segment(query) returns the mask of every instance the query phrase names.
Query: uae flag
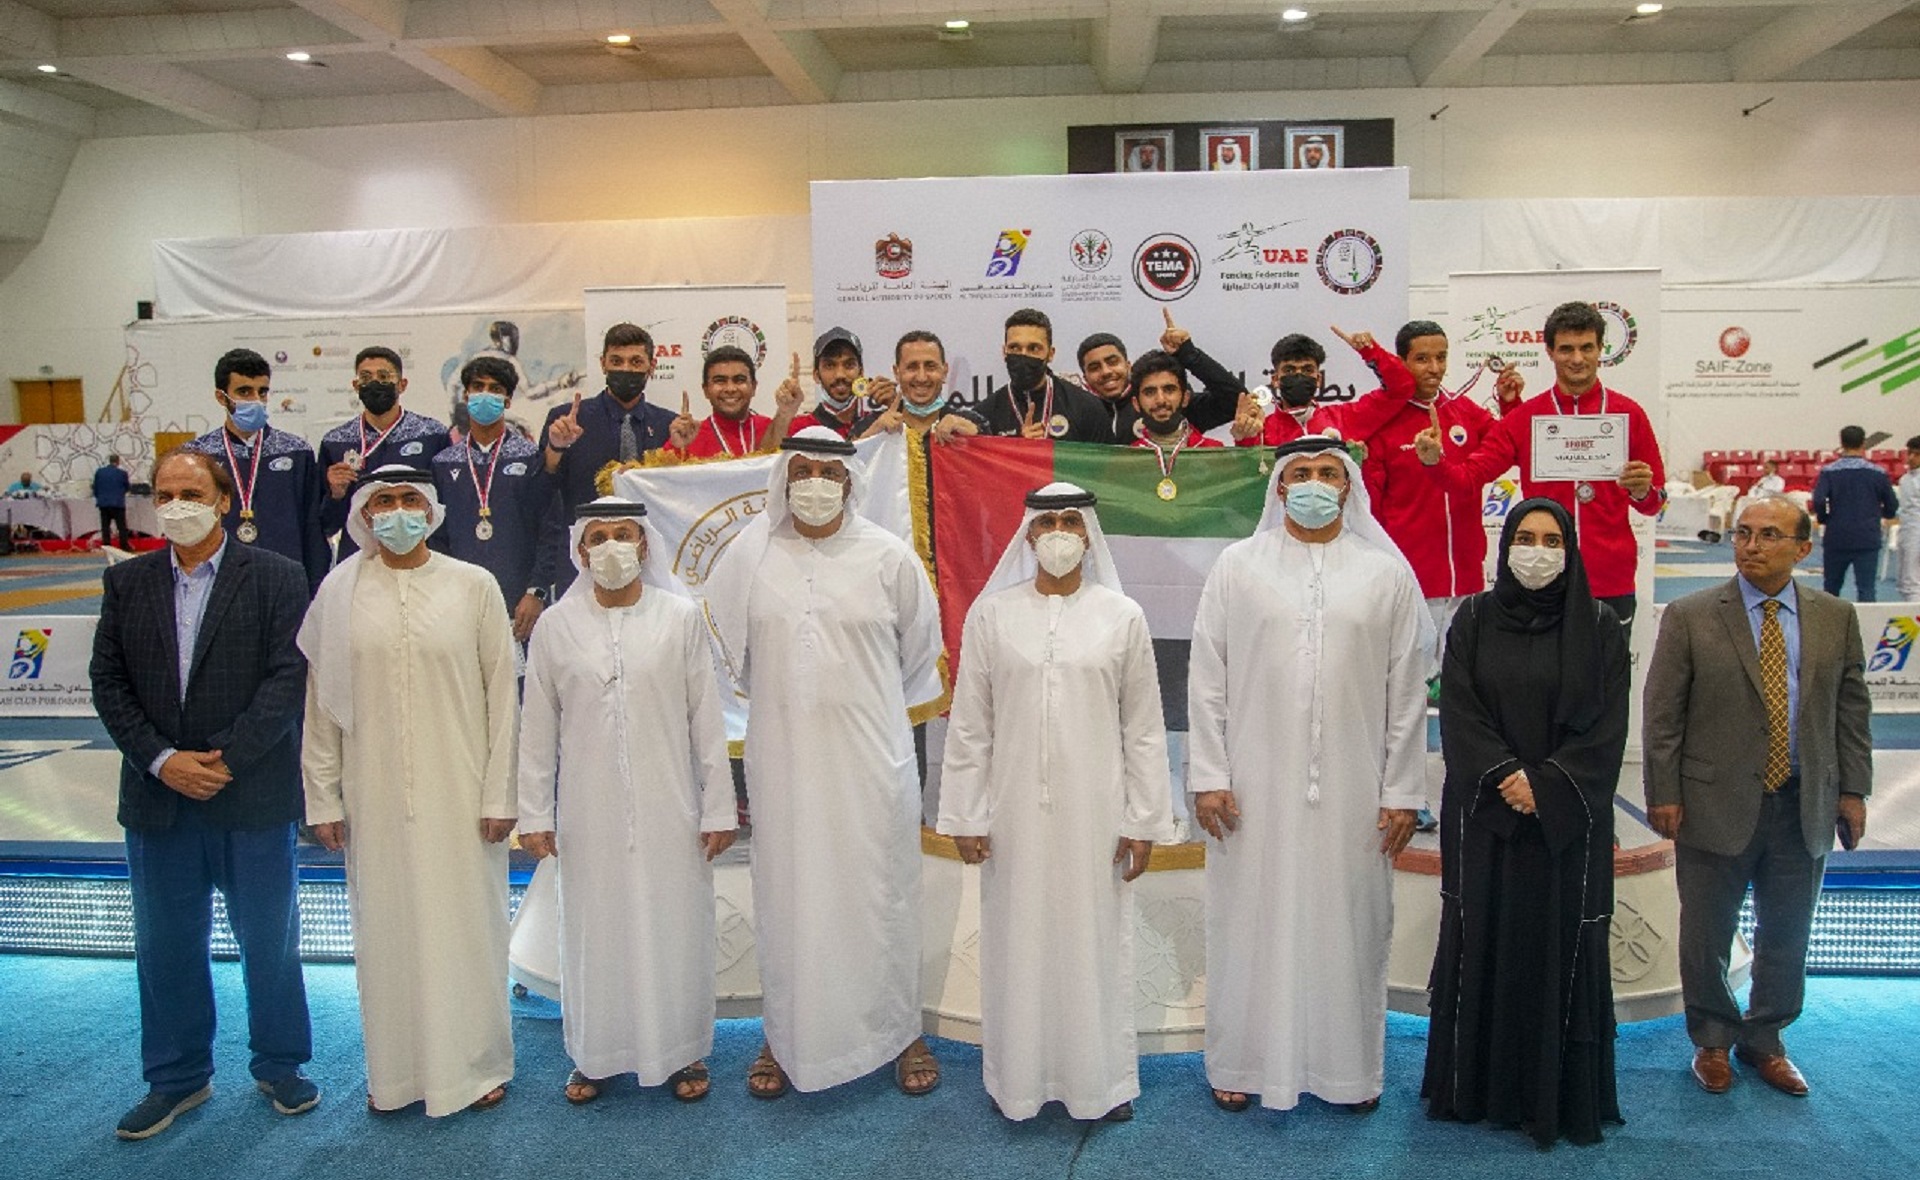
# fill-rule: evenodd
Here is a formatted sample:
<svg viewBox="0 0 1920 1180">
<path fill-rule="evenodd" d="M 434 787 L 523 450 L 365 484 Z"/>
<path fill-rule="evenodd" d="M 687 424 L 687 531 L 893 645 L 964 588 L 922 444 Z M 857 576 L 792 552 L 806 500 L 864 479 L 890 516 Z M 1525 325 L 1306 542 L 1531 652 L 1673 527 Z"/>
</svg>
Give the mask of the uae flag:
<svg viewBox="0 0 1920 1180">
<path fill-rule="evenodd" d="M 1153 448 L 982 437 L 931 448 L 933 558 L 938 574 L 943 631 L 950 667 L 957 668 L 964 617 L 1023 518 L 1025 494 L 1056 480 L 1078 484 L 1098 497 L 1097 513 L 1127 594 L 1143 607 L 1154 641 L 1168 729 L 1186 730 L 1186 674 L 1193 621 L 1201 589 L 1217 557 L 1227 545 L 1252 533 L 1260 516 L 1272 461 L 1269 447 L 1181 449 L 1166 474 Z M 1172 481 L 1172 497 L 1162 496 L 1162 480 Z"/>
</svg>

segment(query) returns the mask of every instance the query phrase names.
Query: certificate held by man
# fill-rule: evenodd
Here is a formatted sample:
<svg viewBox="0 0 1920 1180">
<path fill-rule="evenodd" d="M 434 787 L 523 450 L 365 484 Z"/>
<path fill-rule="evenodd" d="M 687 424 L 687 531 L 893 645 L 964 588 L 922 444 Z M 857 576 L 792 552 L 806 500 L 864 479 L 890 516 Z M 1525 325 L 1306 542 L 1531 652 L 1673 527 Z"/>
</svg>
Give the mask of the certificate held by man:
<svg viewBox="0 0 1920 1180">
<path fill-rule="evenodd" d="M 1532 421 L 1532 474 L 1535 479 L 1546 481 L 1572 480 L 1611 481 L 1621 478 L 1629 457 L 1629 419 L 1624 413 L 1573 415 L 1540 415 Z"/>
</svg>

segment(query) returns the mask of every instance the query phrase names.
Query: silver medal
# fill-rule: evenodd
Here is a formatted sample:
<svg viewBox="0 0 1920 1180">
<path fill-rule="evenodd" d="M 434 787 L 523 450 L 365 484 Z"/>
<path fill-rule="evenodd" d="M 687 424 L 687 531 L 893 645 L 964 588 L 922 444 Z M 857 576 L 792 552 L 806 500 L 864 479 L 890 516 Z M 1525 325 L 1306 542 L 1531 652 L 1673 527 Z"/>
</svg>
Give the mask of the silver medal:
<svg viewBox="0 0 1920 1180">
<path fill-rule="evenodd" d="M 256 542 L 259 536 L 259 529 L 252 520 L 243 520 L 235 530 L 235 535 L 241 542 L 250 544 Z"/>
<path fill-rule="evenodd" d="M 342 462 L 357 472 L 363 468 L 363 456 L 359 450 L 350 449 L 343 454 Z"/>
<path fill-rule="evenodd" d="M 1589 503 L 1594 500 L 1596 493 L 1592 484 L 1584 480 L 1576 482 L 1576 499 L 1582 503 Z"/>
<path fill-rule="evenodd" d="M 494 527 L 489 519 L 483 518 L 476 523 L 474 532 L 477 539 L 481 541 L 490 540 L 494 534 Z"/>
</svg>

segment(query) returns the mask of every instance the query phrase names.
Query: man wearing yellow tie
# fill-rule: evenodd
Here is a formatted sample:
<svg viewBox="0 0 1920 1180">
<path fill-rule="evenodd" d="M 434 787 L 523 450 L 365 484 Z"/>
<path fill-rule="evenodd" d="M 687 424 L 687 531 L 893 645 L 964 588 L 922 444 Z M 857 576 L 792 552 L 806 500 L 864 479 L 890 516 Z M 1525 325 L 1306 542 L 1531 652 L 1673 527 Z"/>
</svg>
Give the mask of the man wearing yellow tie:
<svg viewBox="0 0 1920 1180">
<path fill-rule="evenodd" d="M 1811 552 L 1811 518 L 1793 501 L 1770 497 L 1748 504 L 1732 533 L 1738 575 L 1728 583 L 1686 596 L 1666 607 L 1648 674 L 1644 700 L 1644 777 L 1649 823 L 1674 842 L 1681 909 L 1679 955 L 1688 1033 L 1694 1045 L 1693 1076 L 1708 1093 L 1724 1093 L 1733 1081 L 1729 1050 L 1771 1087 L 1795 1097 L 1807 1094 L 1807 1082 L 1786 1054 L 1780 1032 L 1800 1014 L 1811 924 L 1827 854 L 1837 839 L 1849 850 L 1864 836 L 1872 773 L 1869 694 L 1864 681 L 1863 648 L 1851 605 L 1793 581 L 1793 568 Z M 1739 909 L 1750 884 L 1758 923 L 1748 1010 L 1743 1017 L 1726 978 Z"/>
</svg>

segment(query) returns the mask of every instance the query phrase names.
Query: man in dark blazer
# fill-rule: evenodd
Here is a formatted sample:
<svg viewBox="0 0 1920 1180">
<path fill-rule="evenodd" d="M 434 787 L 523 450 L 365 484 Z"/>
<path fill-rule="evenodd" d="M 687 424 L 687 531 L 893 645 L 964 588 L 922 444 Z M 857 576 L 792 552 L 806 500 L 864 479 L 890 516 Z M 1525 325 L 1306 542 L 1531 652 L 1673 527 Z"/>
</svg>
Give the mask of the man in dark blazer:
<svg viewBox="0 0 1920 1180">
<path fill-rule="evenodd" d="M 306 666 L 294 640 L 307 604 L 307 577 L 301 565 L 254 546 L 229 542 L 219 523 L 232 503 L 233 487 L 225 468 L 204 454 L 174 450 L 154 469 L 154 500 L 169 547 L 108 568 L 90 670 L 96 709 L 123 757 L 117 819 L 125 827 L 141 1011 L 143 1072 L 150 1091 L 118 1124 L 122 1139 L 149 1138 L 210 1095 L 215 1011 L 209 957 L 212 889 L 221 890 L 241 954 L 248 1005 L 252 1075 L 280 1113 L 299 1114 L 318 1104 L 318 1090 L 299 1071 L 311 1056 L 311 1034 L 299 956 L 295 828 L 303 813 L 298 722 L 303 712 Z"/>
<path fill-rule="evenodd" d="M 1732 1082 L 1729 1049 L 1774 1089 L 1804 1096 L 1808 1084 L 1786 1054 L 1780 1034 L 1802 1011 L 1806 950 L 1826 858 L 1838 835 L 1849 849 L 1864 835 L 1871 774 L 1870 700 L 1864 677 L 1862 645 L 1853 606 L 1793 581 L 1792 568 L 1811 551 L 1811 519 L 1791 500 L 1770 496 L 1747 505 L 1733 533 L 1737 577 L 1669 604 L 1663 615 L 1644 693 L 1644 779 L 1649 822 L 1674 842 L 1681 913 L 1679 956 L 1688 1032 L 1696 1048 L 1692 1070 L 1702 1088 L 1721 1094 Z M 1750 883 L 1758 922 L 1749 1006 L 1743 1018 L 1727 982 L 1727 969 L 1739 908 Z"/>
</svg>

